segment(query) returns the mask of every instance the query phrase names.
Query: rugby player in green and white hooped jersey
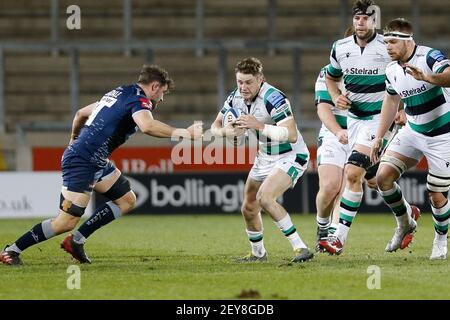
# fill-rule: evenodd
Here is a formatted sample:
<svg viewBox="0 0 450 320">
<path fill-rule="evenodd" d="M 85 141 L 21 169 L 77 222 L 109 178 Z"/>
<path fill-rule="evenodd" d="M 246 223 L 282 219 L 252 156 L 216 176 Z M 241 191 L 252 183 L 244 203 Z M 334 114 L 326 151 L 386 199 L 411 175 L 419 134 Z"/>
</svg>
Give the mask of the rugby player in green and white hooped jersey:
<svg viewBox="0 0 450 320">
<path fill-rule="evenodd" d="M 340 215 L 339 224 L 335 234 L 327 240 L 320 241 L 320 245 L 331 254 L 340 254 L 346 241 L 351 224 L 361 204 L 363 193 L 363 179 L 371 164 L 369 154 L 378 125 L 385 88 L 385 68 L 390 61 L 382 36 L 375 32 L 375 10 L 370 9 L 374 3 L 370 0 L 359 0 L 354 3 L 352 10 L 353 14 L 353 24 L 355 31 L 354 35 L 337 41 L 333 45 L 330 57 L 330 64 L 327 70 L 327 87 L 334 104 L 341 109 L 348 109 L 348 116 L 347 120 L 349 145 L 352 151 L 349 157 L 345 170 L 346 181 L 340 204 Z M 343 79 L 346 93 L 342 93 L 338 87 L 338 82 Z"/>
<path fill-rule="evenodd" d="M 371 158 L 377 161 L 380 142 L 395 112 L 395 107 L 400 99 L 404 102 L 408 123 L 399 132 L 382 156 L 377 178 L 378 185 L 385 202 L 389 205 L 397 220 L 397 228 L 393 237 L 386 246 L 386 251 L 391 252 L 402 248 L 404 241 L 415 231 L 416 223 L 406 214 L 405 203 L 400 187 L 396 182 L 405 171 L 418 163 L 422 156 L 426 157 L 428 165 L 427 187 L 433 215 L 435 234 L 430 259 L 447 259 L 447 236 L 450 217 L 450 205 L 447 198 L 450 185 L 450 60 L 438 50 L 423 46 L 416 45 L 413 39 L 413 26 L 404 19 L 393 19 L 386 27 L 384 33 L 387 50 L 393 62 L 388 65 L 386 70 L 387 80 L 387 93 L 384 99 L 381 115 L 381 120 L 371 152 Z"/>
<path fill-rule="evenodd" d="M 317 158 L 318 162 L 319 189 L 316 199 L 317 214 L 316 216 L 317 228 L 316 251 L 325 251 L 320 245 L 320 240 L 326 240 L 329 234 L 333 234 L 337 227 L 339 220 L 339 202 L 341 191 L 343 186 L 344 168 L 350 153 L 348 142 L 347 127 L 347 110 L 343 110 L 336 108 L 327 89 L 325 80 L 327 67 L 326 65 L 321 70 L 315 84 L 315 104 L 317 108 L 317 113 L 322 123 L 318 138 Z M 330 218 L 333 213 L 332 222 Z"/>
<path fill-rule="evenodd" d="M 245 185 L 244 198 L 241 210 L 246 224 L 246 231 L 252 250 L 250 254 L 236 261 L 241 262 L 253 262 L 267 260 L 267 253 L 263 243 L 263 226 L 261 216 L 261 210 L 269 214 L 277 226 L 290 242 L 294 251 L 294 257 L 292 262 L 302 262 L 313 258 L 313 254 L 301 239 L 287 211 L 276 201 L 287 189 L 292 188 L 307 169 L 309 158 L 309 152 L 297 127 L 294 119 L 289 101 L 283 93 L 265 81 L 261 62 L 255 58 L 247 58 L 238 62 L 235 69 L 237 89 L 233 91 L 226 101 L 211 127 L 212 134 L 216 136 L 230 136 L 237 135 L 239 130 L 248 129 L 256 130 L 259 138 L 259 150 Z M 227 109 L 232 108 L 240 109 L 244 113 L 234 123 L 222 128 L 222 118 Z"/>
</svg>

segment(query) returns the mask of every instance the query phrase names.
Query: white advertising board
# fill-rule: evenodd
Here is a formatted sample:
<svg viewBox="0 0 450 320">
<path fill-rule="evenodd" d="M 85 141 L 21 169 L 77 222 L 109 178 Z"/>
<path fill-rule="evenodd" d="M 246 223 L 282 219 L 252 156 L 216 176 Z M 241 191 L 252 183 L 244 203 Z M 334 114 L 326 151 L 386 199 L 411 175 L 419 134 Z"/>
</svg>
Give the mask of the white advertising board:
<svg viewBox="0 0 450 320">
<path fill-rule="evenodd" d="M 59 205 L 62 180 L 60 172 L 5 172 L 0 174 L 0 218 L 23 218 L 46 217 L 55 217 L 59 211 Z M 89 216 L 92 212 L 89 205 L 84 216 Z"/>
</svg>

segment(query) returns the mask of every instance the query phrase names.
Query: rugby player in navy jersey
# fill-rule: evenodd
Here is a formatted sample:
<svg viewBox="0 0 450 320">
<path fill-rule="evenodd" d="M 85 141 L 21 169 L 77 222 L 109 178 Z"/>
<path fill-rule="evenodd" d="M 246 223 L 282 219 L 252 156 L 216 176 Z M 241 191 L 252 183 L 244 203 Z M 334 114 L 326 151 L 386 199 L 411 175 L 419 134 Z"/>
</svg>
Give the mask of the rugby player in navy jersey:
<svg viewBox="0 0 450 320">
<path fill-rule="evenodd" d="M 173 86 L 173 81 L 165 70 L 155 65 L 144 65 L 140 73 L 137 83 L 119 87 L 107 93 L 97 102 L 80 109 L 74 117 L 70 142 L 62 158 L 62 173 L 63 183 L 57 217 L 43 221 L 21 236 L 11 245 L 6 246 L 0 255 L 0 261 L 7 265 L 21 265 L 20 254 L 29 247 L 75 228 L 85 211 L 93 190 L 102 194 L 110 200 L 98 208 L 74 233 L 67 236 L 61 243 L 61 247 L 81 263 L 90 263 L 91 261 L 84 251 L 84 244 L 89 236 L 98 229 L 130 211 L 135 205 L 136 197 L 127 180 L 108 158 L 112 152 L 138 130 L 153 137 L 179 137 L 193 139 L 202 138 L 202 123 L 196 123 L 186 129 L 174 128 L 153 118 L 152 112 L 165 95 Z"/>
</svg>

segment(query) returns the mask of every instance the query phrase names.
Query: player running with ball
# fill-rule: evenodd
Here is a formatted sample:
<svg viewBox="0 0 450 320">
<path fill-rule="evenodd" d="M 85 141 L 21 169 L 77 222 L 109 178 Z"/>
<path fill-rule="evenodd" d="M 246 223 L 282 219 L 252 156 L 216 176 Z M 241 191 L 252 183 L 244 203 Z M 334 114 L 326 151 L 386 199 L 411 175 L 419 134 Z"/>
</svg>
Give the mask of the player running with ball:
<svg viewBox="0 0 450 320">
<path fill-rule="evenodd" d="M 261 62 L 255 58 L 247 58 L 237 63 L 235 70 L 237 87 L 229 96 L 211 127 L 211 132 L 216 136 L 230 136 L 242 134 L 243 129 L 254 129 L 259 140 L 259 150 L 245 185 L 244 201 L 241 209 L 246 225 L 246 231 L 252 250 L 250 254 L 236 261 L 247 262 L 266 261 L 268 256 L 263 241 L 263 226 L 261 216 L 261 211 L 267 212 L 289 241 L 294 251 L 292 262 L 302 262 L 313 258 L 313 254 L 301 239 L 287 211 L 277 202 L 277 198 L 281 196 L 286 190 L 293 187 L 306 170 L 309 159 L 309 153 L 301 135 L 297 128 L 289 100 L 283 93 L 265 81 Z M 239 109 L 246 115 L 241 115 L 233 125 L 222 127 L 222 116 L 231 108 Z"/>
</svg>

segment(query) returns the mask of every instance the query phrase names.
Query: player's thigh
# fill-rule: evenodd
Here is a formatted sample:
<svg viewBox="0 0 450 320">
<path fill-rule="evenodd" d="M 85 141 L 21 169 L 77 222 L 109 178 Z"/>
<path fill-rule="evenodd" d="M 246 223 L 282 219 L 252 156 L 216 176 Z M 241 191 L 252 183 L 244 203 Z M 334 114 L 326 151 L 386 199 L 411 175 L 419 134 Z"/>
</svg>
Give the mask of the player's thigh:
<svg viewBox="0 0 450 320">
<path fill-rule="evenodd" d="M 336 165 L 327 164 L 323 164 L 318 167 L 319 185 L 319 189 L 324 192 L 329 193 L 339 193 L 342 184 L 344 168 Z"/>
<path fill-rule="evenodd" d="M 328 136 L 323 137 L 322 142 L 320 146 L 317 150 L 317 154 L 318 166 L 325 165 L 332 165 L 337 166 L 343 169 L 350 153 L 348 149 L 348 145 L 344 145 L 340 143 L 334 135 L 326 137 Z"/>
<path fill-rule="evenodd" d="M 307 169 L 309 155 L 305 153 L 305 157 L 299 157 L 297 153 L 292 153 L 281 157 L 275 162 L 269 174 L 261 186 L 259 193 L 259 198 L 263 195 L 272 198 L 277 198 L 283 194 L 288 189 L 294 187 L 297 182 Z"/>
<path fill-rule="evenodd" d="M 244 188 L 244 202 L 248 202 L 252 203 L 256 201 L 256 195 L 258 192 L 263 181 L 259 181 L 255 180 L 249 176 L 246 181 Z"/>
<path fill-rule="evenodd" d="M 103 170 L 102 175 L 99 180 L 96 184 L 94 188 L 95 191 L 103 194 L 110 190 L 113 185 L 118 181 L 121 175 L 121 171 L 113 166 L 109 166 Z"/>
<path fill-rule="evenodd" d="M 265 198 L 275 199 L 282 195 L 282 194 L 294 184 L 292 178 L 286 171 L 279 168 L 274 168 L 270 174 L 265 180 L 261 186 L 258 193 L 257 197 L 258 199 Z"/>
<path fill-rule="evenodd" d="M 88 203 L 90 199 L 91 193 L 87 192 L 81 192 L 69 191 L 65 186 L 61 190 L 59 209 L 59 213 L 56 218 L 52 219 L 52 225 L 55 231 L 58 233 L 70 230 L 74 228 L 84 213 Z"/>
<path fill-rule="evenodd" d="M 399 169 L 403 169 L 405 171 L 415 166 L 419 161 L 418 159 L 412 158 L 400 153 L 391 150 L 387 150 L 382 157 L 382 161 L 380 161 L 379 168 L 377 174 L 378 177 L 382 172 L 388 168 L 390 168 L 395 171 L 399 173 Z M 399 164 L 403 166 L 403 168 L 398 168 Z"/>
<path fill-rule="evenodd" d="M 386 174 L 392 170 L 390 169 L 396 170 L 400 177 L 404 172 L 418 163 L 423 156 L 423 150 L 426 145 L 426 141 L 422 137 L 415 133 L 408 127 L 402 127 L 388 146 L 384 155 L 381 156 L 379 174 Z M 390 167 L 389 170 L 386 166 Z"/>
<path fill-rule="evenodd" d="M 261 208 L 256 198 L 258 192 L 262 183 L 263 182 L 255 180 L 249 176 L 245 184 L 244 191 L 244 197 L 241 209 L 243 215 L 246 216 L 256 214 L 260 212 Z"/>
<path fill-rule="evenodd" d="M 427 147 L 424 151 L 424 154 L 427 160 L 429 169 L 428 184 L 432 183 L 441 186 L 435 190 L 432 188 L 429 190 L 436 192 L 440 192 L 436 190 L 443 190 L 443 186 L 450 184 L 450 134 L 445 134 L 440 136 L 429 138 L 427 138 L 428 142 Z M 434 181 L 435 183 L 431 182 Z"/>
</svg>

